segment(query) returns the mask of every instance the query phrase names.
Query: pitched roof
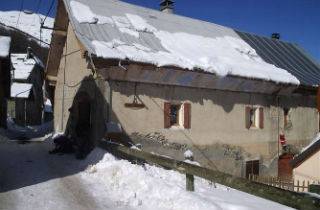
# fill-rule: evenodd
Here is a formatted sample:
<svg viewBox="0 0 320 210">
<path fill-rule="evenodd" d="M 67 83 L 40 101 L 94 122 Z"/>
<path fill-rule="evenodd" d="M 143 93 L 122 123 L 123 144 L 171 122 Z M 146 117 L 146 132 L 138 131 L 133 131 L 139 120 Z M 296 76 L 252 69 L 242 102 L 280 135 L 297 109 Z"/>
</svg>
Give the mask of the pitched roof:
<svg viewBox="0 0 320 210">
<path fill-rule="evenodd" d="M 301 153 L 297 156 L 291 161 L 291 164 L 293 167 L 294 168 L 298 166 L 305 161 L 314 154 L 319 151 L 320 151 L 320 132 L 312 141 L 309 145 L 302 149 Z"/>
<path fill-rule="evenodd" d="M 315 86 L 319 85 L 320 74 L 320 65 L 314 60 L 301 48 L 298 45 L 278 40 L 252 34 L 238 31 L 236 31 L 239 35 L 242 38 L 252 47 L 254 48 L 261 58 L 267 62 L 272 63 L 277 66 L 284 69 L 288 70 L 292 74 L 299 80 L 301 84 Z"/>
<path fill-rule="evenodd" d="M 33 85 L 28 83 L 17 83 L 15 82 L 11 84 L 11 97 L 14 98 L 28 98 L 29 96 Z"/>
<path fill-rule="evenodd" d="M 14 80 L 27 80 L 29 77 L 36 64 L 36 61 L 32 58 L 27 58 L 27 54 L 11 54 L 11 61 L 13 69 L 12 78 Z"/>
<path fill-rule="evenodd" d="M 64 0 L 70 21 L 78 38 L 87 49 L 89 53 L 109 59 L 128 59 L 133 61 L 149 63 L 161 66 L 176 66 L 188 69 L 200 69 L 220 75 L 231 75 L 268 80 L 284 83 L 299 84 L 314 86 L 320 84 L 320 67 L 295 45 L 236 31 L 230 28 L 211 23 L 172 14 L 168 14 L 115 0 Z"/>
</svg>

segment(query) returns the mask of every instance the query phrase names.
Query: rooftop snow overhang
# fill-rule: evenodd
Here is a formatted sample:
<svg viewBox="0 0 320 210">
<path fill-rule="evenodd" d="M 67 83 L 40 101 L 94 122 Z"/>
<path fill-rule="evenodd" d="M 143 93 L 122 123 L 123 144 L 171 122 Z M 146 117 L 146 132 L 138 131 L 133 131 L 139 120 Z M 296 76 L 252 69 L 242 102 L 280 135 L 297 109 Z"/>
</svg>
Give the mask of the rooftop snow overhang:
<svg viewBox="0 0 320 210">
<path fill-rule="evenodd" d="M 15 80 L 27 80 L 32 72 L 36 65 L 37 64 L 35 59 L 31 58 L 27 58 L 27 54 L 11 54 L 12 75 L 12 79 Z"/>
<path fill-rule="evenodd" d="M 256 54 L 254 49 L 248 44 L 232 29 L 214 24 L 170 14 L 165 14 L 152 10 L 136 6 L 119 1 L 101 1 L 98 6 L 91 2 L 86 2 L 83 0 L 74 1 L 64 0 L 69 15 L 70 21 L 77 37 L 90 53 L 108 59 L 130 60 L 134 62 L 148 63 L 157 66 L 175 66 L 184 69 L 202 69 L 220 75 L 227 75 L 238 76 L 253 79 L 272 81 L 276 83 L 298 85 L 299 81 L 294 76 L 283 69 L 278 68 L 264 61 Z M 221 53 L 216 53 L 217 57 L 212 56 L 216 48 L 196 47 L 192 46 L 188 49 L 188 39 L 190 36 L 198 41 L 202 41 L 210 43 L 223 43 L 227 46 L 231 45 L 232 52 L 238 55 L 234 58 L 225 56 L 220 56 Z M 205 53 L 203 57 L 198 57 L 196 61 L 191 60 L 183 54 L 190 53 L 195 56 L 205 52 L 211 53 Z M 175 43 L 185 39 L 184 43 L 180 43 L 171 50 L 170 46 L 173 42 L 166 42 L 174 37 Z M 177 56 L 171 55 L 179 46 L 183 46 L 185 50 Z M 76 10 L 80 3 L 81 10 L 81 16 L 75 12 L 80 10 Z M 224 45 L 217 50 L 228 49 Z M 245 62 L 251 59 L 254 62 Z M 235 66 L 229 65 L 236 62 Z M 191 29 L 190 25 L 195 25 Z M 103 14 L 109 14 L 105 17 Z M 166 56 L 166 60 L 162 59 Z"/>
<path fill-rule="evenodd" d="M 15 82 L 11 84 L 11 98 L 29 98 L 31 90 L 33 85 L 28 83 L 15 83 Z"/>
</svg>

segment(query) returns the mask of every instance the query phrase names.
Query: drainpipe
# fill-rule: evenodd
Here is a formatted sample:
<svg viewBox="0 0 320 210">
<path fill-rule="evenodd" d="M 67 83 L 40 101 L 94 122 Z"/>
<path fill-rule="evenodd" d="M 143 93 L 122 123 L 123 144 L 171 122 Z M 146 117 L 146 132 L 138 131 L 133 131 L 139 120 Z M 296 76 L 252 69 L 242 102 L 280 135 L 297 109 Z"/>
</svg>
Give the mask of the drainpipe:
<svg viewBox="0 0 320 210">
<path fill-rule="evenodd" d="M 112 88 L 110 80 L 109 79 L 107 80 L 108 84 L 108 102 L 109 102 L 108 106 L 107 121 L 109 124 L 112 120 L 111 121 L 112 111 Z"/>
<path fill-rule="evenodd" d="M 63 80 L 62 97 L 62 106 L 61 113 L 62 111 L 61 120 L 61 131 L 63 131 L 64 127 L 64 114 L 65 98 L 65 93 L 66 77 L 66 73 L 67 57 L 67 40 L 66 38 L 65 45 L 66 45 L 65 50 L 64 61 L 63 76 Z"/>
</svg>

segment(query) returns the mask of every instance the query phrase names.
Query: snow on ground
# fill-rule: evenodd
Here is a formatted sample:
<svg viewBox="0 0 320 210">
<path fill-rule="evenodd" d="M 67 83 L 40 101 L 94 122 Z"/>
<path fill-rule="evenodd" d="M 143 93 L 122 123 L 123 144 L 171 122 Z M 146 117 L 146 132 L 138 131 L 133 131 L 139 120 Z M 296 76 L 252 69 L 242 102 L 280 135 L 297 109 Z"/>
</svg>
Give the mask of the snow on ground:
<svg viewBox="0 0 320 210">
<path fill-rule="evenodd" d="M 6 36 L 0 36 L 0 57 L 7 57 L 9 55 L 9 51 L 10 47 L 11 38 Z"/>
<path fill-rule="evenodd" d="M 106 197 L 123 206 L 131 207 L 137 209 L 149 209 L 178 210 L 209 209 L 213 210 L 217 209 L 232 210 L 236 209 L 240 210 L 259 209 L 261 210 L 292 209 L 276 203 L 241 192 L 218 184 L 216 188 L 207 181 L 196 177 L 195 188 L 196 192 L 189 192 L 185 190 L 185 176 L 177 172 L 167 170 L 153 166 L 147 165 L 141 166 L 132 164 L 125 160 L 120 160 L 100 149 L 96 149 L 89 155 L 88 159 L 95 159 L 95 156 L 101 156 L 103 153 L 103 159 L 95 165 L 88 167 L 86 171 L 81 172 L 81 177 L 88 182 L 97 187 L 103 185 L 104 191 L 96 191 L 94 186 L 91 190 L 94 196 L 102 198 Z"/>
<path fill-rule="evenodd" d="M 16 98 L 28 98 L 30 94 L 30 92 L 32 88 L 32 84 L 26 83 L 17 83 L 15 82 L 11 84 L 11 97 Z"/>
<path fill-rule="evenodd" d="M 185 190 L 185 177 L 179 173 L 148 165 L 141 166 L 132 164 L 125 160 L 119 160 L 104 150 L 97 148 L 84 160 L 80 161 L 75 159 L 74 155 L 49 155 L 48 151 L 53 148 L 51 139 L 40 143 L 18 144 L 8 141 L 0 141 L 0 209 L 31 210 L 60 210 L 68 209 L 93 210 L 97 209 L 150 210 L 191 210 L 195 209 L 226 210 L 270 210 L 287 210 L 292 209 L 276 203 L 263 199 L 220 185 L 215 187 L 204 180 L 196 178 L 195 192 L 189 192 Z"/>
<path fill-rule="evenodd" d="M 41 124 L 43 125 L 28 126 L 24 127 L 16 124 L 15 123 L 12 118 L 8 116 L 7 121 L 7 129 L 2 131 L 2 133 L 12 139 L 24 137 L 28 139 L 44 137 L 44 139 L 47 137 L 52 135 L 51 133 L 53 129 L 53 123 L 52 121 Z"/>
<path fill-rule="evenodd" d="M 0 22 L 7 26 L 13 27 L 18 29 L 38 39 L 40 39 L 40 19 L 44 20 L 45 16 L 44 15 L 38 14 L 27 14 L 23 12 L 15 11 L 0 11 Z M 51 43 L 51 35 L 52 31 L 47 29 L 42 29 L 41 38 L 41 40 L 47 43 Z M 54 18 L 48 17 L 47 18 L 44 25 L 49 27 L 53 27 L 54 22 Z M 48 47 L 48 46 L 44 44 L 43 46 Z M 20 18 L 19 16 L 20 13 Z"/>
<path fill-rule="evenodd" d="M 320 141 L 320 133 L 317 133 L 315 137 L 313 139 L 306 147 L 302 148 L 302 149 L 300 153 L 301 153 L 307 150 L 308 149 L 317 142 Z"/>
<path fill-rule="evenodd" d="M 181 32 L 174 33 L 160 30 L 149 24 L 146 20 L 139 16 L 134 14 L 124 14 L 124 16 L 113 16 L 109 17 L 96 14 L 86 5 L 76 1 L 71 1 L 70 4 L 72 14 L 79 23 L 102 24 L 109 24 L 113 27 L 117 27 L 120 32 L 129 34 L 138 39 L 141 33 L 146 33 L 151 34 L 159 39 L 165 51 L 157 51 L 139 47 L 134 43 L 128 43 L 117 40 L 109 42 L 105 42 L 97 40 L 92 40 L 92 45 L 94 46 L 97 56 L 109 59 L 127 59 L 139 62 L 151 63 L 158 66 L 175 66 L 191 70 L 196 69 L 201 69 L 208 72 L 214 73 L 220 76 L 232 75 L 250 78 L 255 78 L 293 84 L 299 84 L 299 80 L 287 71 L 265 62 L 256 52 L 253 48 L 242 39 L 229 36 L 218 37 L 214 38 Z"/>
</svg>

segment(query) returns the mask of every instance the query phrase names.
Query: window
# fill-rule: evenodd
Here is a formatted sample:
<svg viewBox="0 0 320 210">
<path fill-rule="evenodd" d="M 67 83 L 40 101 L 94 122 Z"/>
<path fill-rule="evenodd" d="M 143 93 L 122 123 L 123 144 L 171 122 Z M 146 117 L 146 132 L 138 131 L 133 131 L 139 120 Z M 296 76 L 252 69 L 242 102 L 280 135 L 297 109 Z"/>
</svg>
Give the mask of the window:
<svg viewBox="0 0 320 210">
<path fill-rule="evenodd" d="M 250 106 L 246 107 L 245 115 L 246 123 L 246 127 L 247 129 L 254 128 L 258 128 L 262 129 L 264 126 L 264 116 L 263 109 L 261 106 L 260 108 L 256 107 L 248 107 Z"/>
<path fill-rule="evenodd" d="M 190 129 L 191 109 L 191 104 L 187 103 L 179 104 L 181 103 L 173 103 L 165 102 L 164 105 L 164 128 L 179 127 L 187 129 Z"/>
<path fill-rule="evenodd" d="M 178 126 L 180 123 L 179 117 L 181 109 L 181 105 L 171 105 L 170 108 L 170 126 Z"/>
</svg>

